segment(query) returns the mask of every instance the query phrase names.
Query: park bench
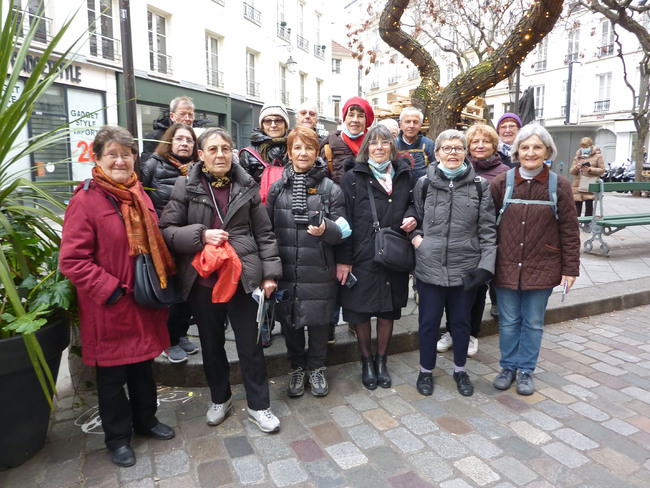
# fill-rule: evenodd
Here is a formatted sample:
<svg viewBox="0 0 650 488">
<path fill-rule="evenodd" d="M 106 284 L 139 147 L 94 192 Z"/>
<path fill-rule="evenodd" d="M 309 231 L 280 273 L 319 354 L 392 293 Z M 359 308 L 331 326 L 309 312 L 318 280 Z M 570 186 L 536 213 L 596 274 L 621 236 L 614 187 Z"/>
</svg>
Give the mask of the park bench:
<svg viewBox="0 0 650 488">
<path fill-rule="evenodd" d="M 594 216 L 583 217 L 579 217 L 579 224 L 584 231 L 592 234 L 591 238 L 584 242 L 584 249 L 589 252 L 593 249 L 594 240 L 600 241 L 600 254 L 607 255 L 610 250 L 610 246 L 603 240 L 603 236 L 608 236 L 622 230 L 627 227 L 650 225 L 650 213 L 636 214 L 608 215 L 605 214 L 603 202 L 605 193 L 610 192 L 622 192 L 633 191 L 650 192 L 650 181 L 638 182 L 605 182 L 599 179 L 598 181 L 589 185 L 589 191 L 595 194 L 594 211 Z"/>
</svg>

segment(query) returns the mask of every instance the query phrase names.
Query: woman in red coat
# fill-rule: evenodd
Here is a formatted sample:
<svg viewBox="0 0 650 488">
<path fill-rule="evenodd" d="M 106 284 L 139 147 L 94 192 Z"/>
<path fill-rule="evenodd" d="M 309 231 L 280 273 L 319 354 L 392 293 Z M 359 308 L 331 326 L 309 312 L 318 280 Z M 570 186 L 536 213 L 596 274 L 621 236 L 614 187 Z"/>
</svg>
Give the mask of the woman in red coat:
<svg viewBox="0 0 650 488">
<path fill-rule="evenodd" d="M 92 171 L 93 177 L 77 188 L 65 214 L 60 255 L 60 270 L 77 287 L 83 362 L 96 368 L 99 411 L 112 461 L 122 467 L 134 465 L 136 458 L 129 444 L 133 431 L 162 440 L 174 438 L 174 430 L 156 420 L 157 397 L 151 362 L 170 345 L 166 327 L 167 309 L 150 309 L 136 303 L 133 294 L 135 261 L 138 254 L 151 253 L 161 284 L 166 282 L 166 277 L 175 273 L 176 268 L 158 228 L 158 219 L 152 203 L 133 170 L 137 147 L 129 131 L 115 126 L 105 126 L 98 133 L 93 144 L 96 164 Z M 128 385 L 129 397 L 125 394 L 124 385 Z"/>
</svg>

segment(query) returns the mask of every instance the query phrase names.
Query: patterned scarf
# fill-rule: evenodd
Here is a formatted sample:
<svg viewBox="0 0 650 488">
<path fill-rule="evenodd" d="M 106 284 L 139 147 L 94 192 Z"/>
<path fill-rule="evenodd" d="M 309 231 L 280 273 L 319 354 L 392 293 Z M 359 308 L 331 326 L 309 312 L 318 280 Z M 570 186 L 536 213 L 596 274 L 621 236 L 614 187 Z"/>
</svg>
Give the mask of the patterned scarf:
<svg viewBox="0 0 650 488">
<path fill-rule="evenodd" d="M 259 152 L 263 160 L 270 163 L 270 164 L 274 164 L 274 161 L 269 161 L 269 152 L 273 147 L 278 146 L 283 146 L 286 148 L 287 141 L 287 137 L 282 137 L 280 138 L 274 138 L 264 141 L 260 144 L 260 148 Z M 280 166 L 282 163 L 280 160 Z M 282 152 L 286 152 L 286 150 Z"/>
<path fill-rule="evenodd" d="M 183 158 L 170 152 L 167 159 L 180 171 L 183 176 L 187 176 L 190 165 L 192 162 L 191 158 Z"/>
<path fill-rule="evenodd" d="M 129 256 L 150 253 L 163 290 L 167 285 L 167 276 L 174 275 L 177 271 L 174 261 L 165 244 L 162 236 L 158 227 L 158 223 L 147 207 L 143 199 L 141 189 L 138 183 L 137 175 L 133 173 L 127 182 L 123 184 L 116 183 L 103 172 L 99 166 L 95 166 L 92 170 L 93 179 L 97 185 L 115 197 L 118 201 L 126 229 L 129 246 Z"/>
<path fill-rule="evenodd" d="M 368 159 L 368 163 L 371 170 L 373 174 L 378 181 L 386 191 L 388 195 L 392 194 L 392 179 L 395 172 L 390 160 L 383 163 L 375 163 L 372 159 Z"/>
<path fill-rule="evenodd" d="M 307 192 L 306 183 L 307 173 L 296 173 L 291 165 L 290 170 L 290 177 L 293 177 L 292 202 L 292 213 L 294 217 L 294 221 L 298 224 L 308 225 L 309 222 L 307 204 Z"/>
<path fill-rule="evenodd" d="M 507 157 L 510 157 L 510 154 L 512 146 L 501 141 L 500 141 L 497 148 L 497 151 Z"/>
<path fill-rule="evenodd" d="M 232 169 L 225 174 L 227 175 L 221 176 L 215 176 L 211 174 L 204 164 L 202 167 L 202 171 L 210 185 L 216 188 L 221 188 L 225 186 L 228 186 L 231 182 Z"/>
</svg>

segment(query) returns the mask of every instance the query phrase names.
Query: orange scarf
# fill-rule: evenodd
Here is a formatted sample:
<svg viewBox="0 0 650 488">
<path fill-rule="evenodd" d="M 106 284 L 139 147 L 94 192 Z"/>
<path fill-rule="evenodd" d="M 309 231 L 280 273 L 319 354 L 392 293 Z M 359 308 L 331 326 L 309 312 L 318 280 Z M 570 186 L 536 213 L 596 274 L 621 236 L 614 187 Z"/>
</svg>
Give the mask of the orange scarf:
<svg viewBox="0 0 650 488">
<path fill-rule="evenodd" d="M 182 176 L 187 176 L 189 169 L 190 166 L 192 162 L 187 163 L 183 163 L 170 154 L 168 156 L 169 163 L 170 162 L 181 172 Z"/>
<path fill-rule="evenodd" d="M 165 289 L 167 285 L 167 276 L 174 275 L 177 271 L 174 261 L 165 244 L 156 220 L 144 202 L 137 176 L 134 172 L 125 184 L 116 183 L 103 172 L 99 166 L 95 166 L 92 170 L 93 179 L 97 185 L 113 195 L 119 202 L 120 210 L 126 229 L 130 256 L 135 256 L 139 254 L 151 253 L 155 268 L 161 283 L 161 288 Z"/>
</svg>

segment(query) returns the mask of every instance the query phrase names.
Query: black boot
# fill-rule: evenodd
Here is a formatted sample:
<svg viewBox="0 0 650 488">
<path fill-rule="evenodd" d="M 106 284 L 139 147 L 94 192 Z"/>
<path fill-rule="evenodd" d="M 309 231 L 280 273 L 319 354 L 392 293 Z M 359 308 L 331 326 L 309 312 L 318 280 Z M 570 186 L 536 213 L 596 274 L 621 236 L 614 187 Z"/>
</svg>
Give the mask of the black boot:
<svg viewBox="0 0 650 488">
<path fill-rule="evenodd" d="M 365 388 L 371 390 L 375 390 L 377 387 L 377 378 L 374 363 L 372 357 L 367 358 L 361 357 L 362 367 L 362 382 Z"/>
<path fill-rule="evenodd" d="M 386 355 L 381 355 L 377 354 L 375 357 L 374 364 L 377 377 L 377 383 L 379 387 L 386 388 L 390 388 L 392 384 L 392 381 L 386 367 L 387 357 Z"/>
</svg>

